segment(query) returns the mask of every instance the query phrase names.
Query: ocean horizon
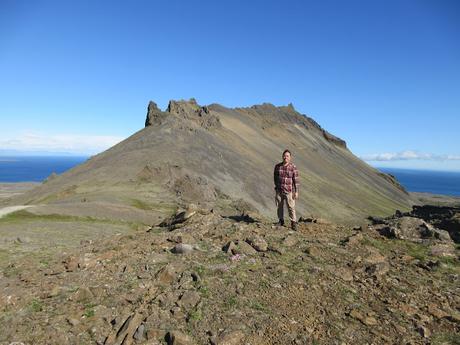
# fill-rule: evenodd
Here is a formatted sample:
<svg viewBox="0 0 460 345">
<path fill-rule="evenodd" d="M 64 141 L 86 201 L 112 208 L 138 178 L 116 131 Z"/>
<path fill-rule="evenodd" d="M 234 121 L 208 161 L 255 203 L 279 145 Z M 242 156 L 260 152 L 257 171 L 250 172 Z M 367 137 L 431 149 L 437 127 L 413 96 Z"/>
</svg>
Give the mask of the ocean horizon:
<svg viewBox="0 0 460 345">
<path fill-rule="evenodd" d="M 53 173 L 60 174 L 86 161 L 90 157 L 86 156 L 0 156 L 0 182 L 42 182 Z"/>
<path fill-rule="evenodd" d="M 393 175 L 409 192 L 421 192 L 453 196 L 460 196 L 460 172 L 431 170 L 412 169 L 400 168 L 376 168 L 385 173 Z"/>
<path fill-rule="evenodd" d="M 87 160 L 90 156 L 0 156 L 0 183 L 33 182 L 42 182 L 53 173 L 60 174 L 82 163 Z M 398 168 L 376 167 L 380 171 L 393 175 L 409 192 L 422 192 L 454 196 L 460 196 L 460 172 Z"/>
</svg>

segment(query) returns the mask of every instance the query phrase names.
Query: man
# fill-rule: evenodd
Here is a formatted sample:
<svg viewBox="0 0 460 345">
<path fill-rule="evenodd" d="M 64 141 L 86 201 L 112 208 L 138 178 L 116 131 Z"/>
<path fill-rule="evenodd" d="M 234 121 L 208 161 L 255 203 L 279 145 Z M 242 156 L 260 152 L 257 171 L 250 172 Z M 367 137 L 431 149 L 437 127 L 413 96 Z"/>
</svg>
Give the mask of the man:
<svg viewBox="0 0 460 345">
<path fill-rule="evenodd" d="M 299 189 L 299 174 L 295 165 L 291 161 L 291 153 L 289 150 L 285 150 L 282 155 L 283 162 L 276 164 L 274 170 L 274 181 L 276 194 L 275 201 L 277 208 L 277 213 L 279 221 L 277 225 L 284 226 L 284 203 L 286 202 L 291 223 L 291 228 L 296 231 L 297 229 L 295 206 L 295 201 L 298 197 Z"/>
</svg>

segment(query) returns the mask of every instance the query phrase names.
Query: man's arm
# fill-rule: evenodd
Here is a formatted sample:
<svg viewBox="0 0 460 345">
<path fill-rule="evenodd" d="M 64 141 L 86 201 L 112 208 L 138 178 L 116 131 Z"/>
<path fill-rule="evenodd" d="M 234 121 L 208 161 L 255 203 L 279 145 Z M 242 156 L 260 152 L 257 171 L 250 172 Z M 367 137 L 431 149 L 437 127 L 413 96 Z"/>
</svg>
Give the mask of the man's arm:
<svg viewBox="0 0 460 345">
<path fill-rule="evenodd" d="M 299 193 L 300 180 L 299 175 L 298 169 L 294 165 L 294 171 L 293 182 L 294 190 L 296 194 Z"/>
<path fill-rule="evenodd" d="M 274 170 L 274 182 L 275 188 L 277 191 L 278 187 L 278 168 L 277 170 L 278 165 L 275 165 Z"/>
</svg>

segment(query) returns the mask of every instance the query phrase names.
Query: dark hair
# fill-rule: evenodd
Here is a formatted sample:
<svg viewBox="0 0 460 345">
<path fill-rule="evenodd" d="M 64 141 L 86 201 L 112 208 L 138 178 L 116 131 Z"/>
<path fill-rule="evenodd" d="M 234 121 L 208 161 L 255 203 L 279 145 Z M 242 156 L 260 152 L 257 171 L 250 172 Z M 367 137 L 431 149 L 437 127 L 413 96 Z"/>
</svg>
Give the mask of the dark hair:
<svg viewBox="0 0 460 345">
<path fill-rule="evenodd" d="M 285 153 L 288 153 L 292 156 L 291 152 L 287 149 L 285 150 L 284 150 L 282 155 L 283 157 Z"/>
</svg>

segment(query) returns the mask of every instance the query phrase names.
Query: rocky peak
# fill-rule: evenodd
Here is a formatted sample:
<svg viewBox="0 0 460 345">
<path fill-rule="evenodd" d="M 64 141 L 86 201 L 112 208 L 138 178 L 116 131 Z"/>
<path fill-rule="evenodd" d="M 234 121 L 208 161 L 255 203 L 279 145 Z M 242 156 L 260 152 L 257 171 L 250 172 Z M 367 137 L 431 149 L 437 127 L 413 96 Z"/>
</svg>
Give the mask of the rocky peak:
<svg viewBox="0 0 460 345">
<path fill-rule="evenodd" d="M 210 109 L 206 106 L 200 106 L 194 98 L 187 100 L 170 100 L 166 111 L 164 112 L 158 108 L 155 102 L 151 101 L 149 102 L 147 116 L 145 124 L 146 127 L 155 124 L 161 124 L 166 116 L 172 115 L 182 120 L 189 120 L 208 130 L 213 127 L 220 127 L 221 125 L 219 118 L 214 114 L 211 113 Z"/>
<path fill-rule="evenodd" d="M 145 127 L 150 126 L 155 124 L 160 125 L 163 121 L 166 116 L 166 114 L 160 110 L 155 102 L 151 101 L 148 103 L 147 114 L 145 123 Z"/>
<path fill-rule="evenodd" d="M 192 98 L 188 100 L 170 100 L 166 111 L 169 113 L 179 115 L 196 112 L 200 107 L 197 102 L 194 98 Z"/>
</svg>

